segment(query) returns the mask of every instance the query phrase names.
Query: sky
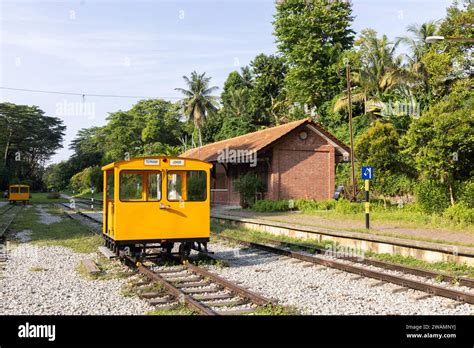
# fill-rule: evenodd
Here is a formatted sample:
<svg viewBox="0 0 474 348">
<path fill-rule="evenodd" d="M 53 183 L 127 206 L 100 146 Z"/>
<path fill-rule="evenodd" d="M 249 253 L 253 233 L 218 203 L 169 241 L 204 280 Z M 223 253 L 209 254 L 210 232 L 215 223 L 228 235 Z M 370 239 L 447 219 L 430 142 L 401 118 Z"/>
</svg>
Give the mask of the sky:
<svg viewBox="0 0 474 348">
<path fill-rule="evenodd" d="M 108 113 L 130 109 L 138 100 L 150 97 L 177 101 L 181 95 L 173 88 L 184 87 L 182 76 L 189 75 L 192 71 L 203 72 L 212 77 L 212 84 L 221 88 L 228 74 L 246 65 L 259 53 L 272 54 L 277 52 L 272 24 L 275 7 L 274 0 L 191 0 L 183 1 L 161 0 L 80 0 L 72 1 L 50 0 L 0 0 L 0 87 L 73 93 L 68 95 L 0 89 L 0 101 L 18 104 L 36 105 L 48 115 L 60 117 L 67 127 L 63 147 L 52 157 L 51 162 L 67 160 L 72 153 L 67 147 L 80 128 L 105 125 Z M 356 32 L 369 27 L 394 39 L 405 34 L 406 27 L 412 23 L 420 23 L 444 17 L 451 0 L 353 0 L 353 28 Z M 87 94 L 130 96 L 135 98 L 87 96 Z"/>
</svg>

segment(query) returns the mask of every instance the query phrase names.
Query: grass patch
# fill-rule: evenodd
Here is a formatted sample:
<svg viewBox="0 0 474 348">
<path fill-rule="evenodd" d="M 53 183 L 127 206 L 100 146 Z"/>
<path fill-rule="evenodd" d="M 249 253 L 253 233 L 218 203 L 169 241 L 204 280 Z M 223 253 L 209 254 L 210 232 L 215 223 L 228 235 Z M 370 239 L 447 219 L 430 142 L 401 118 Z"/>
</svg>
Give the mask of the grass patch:
<svg viewBox="0 0 474 348">
<path fill-rule="evenodd" d="M 18 232 L 27 229 L 32 230 L 31 238 L 31 242 L 38 245 L 57 246 L 69 247 L 74 251 L 78 253 L 88 253 L 96 251 L 99 246 L 103 244 L 101 237 L 90 232 L 87 227 L 75 221 L 64 217 L 61 221 L 47 225 L 39 222 L 39 215 L 35 207 L 27 209 L 24 209 L 21 215 L 19 214 L 11 226 L 11 230 Z M 47 212 L 57 215 L 64 216 L 60 209 L 50 207 Z"/>
<path fill-rule="evenodd" d="M 146 313 L 148 315 L 196 315 L 196 313 L 189 309 L 186 305 L 182 304 L 181 304 L 176 307 L 171 309 L 159 309 L 151 311 Z"/>
<path fill-rule="evenodd" d="M 30 203 L 35 204 L 42 204 L 61 203 L 67 203 L 69 199 L 61 198 L 48 198 L 48 193 L 46 192 L 33 192 L 35 193 L 31 193 Z"/>
<path fill-rule="evenodd" d="M 452 276 L 457 277 L 465 277 L 474 278 L 474 267 L 470 266 L 465 263 L 461 264 L 453 262 L 436 262 L 432 263 L 421 260 L 415 258 L 410 256 L 406 256 L 386 254 L 379 254 L 371 252 L 366 252 L 366 257 L 382 261 L 390 262 L 407 266 L 420 268 L 429 270 L 434 271 L 440 271 Z M 442 277 L 439 277 L 440 282 Z"/>
<path fill-rule="evenodd" d="M 212 265 L 217 267 L 220 268 L 228 267 L 229 266 L 225 260 L 219 260 L 213 259 L 213 258 L 201 253 L 200 253 L 195 256 L 194 255 L 191 261 L 196 265 L 199 266 L 205 266 Z"/>
<path fill-rule="evenodd" d="M 211 231 L 217 235 L 227 236 L 251 242 L 262 243 L 268 243 L 267 239 L 298 244 L 305 247 L 304 250 L 309 252 L 313 251 L 317 248 L 325 250 L 326 246 L 337 247 L 337 243 L 329 242 L 322 244 L 315 241 L 275 235 L 268 233 L 253 230 L 238 228 L 229 224 L 222 224 L 213 220 L 211 223 Z M 409 256 L 386 254 L 380 254 L 368 251 L 366 251 L 365 258 L 389 262 L 402 265 L 420 268 L 432 271 L 440 271 L 452 276 L 457 277 L 463 276 L 464 277 L 474 278 L 474 267 L 470 266 L 465 263 L 461 264 L 454 262 L 437 262 L 431 263 Z M 297 246 L 289 246 L 294 250 L 302 250 Z"/>
<path fill-rule="evenodd" d="M 31 270 L 29 271 L 34 272 L 40 272 L 47 271 L 47 269 L 42 267 L 34 267 L 29 269 Z"/>
<path fill-rule="evenodd" d="M 257 307 L 254 313 L 254 315 L 268 316 L 275 316 L 294 315 L 298 315 L 302 314 L 296 309 L 298 308 L 291 306 L 286 306 L 270 304 L 265 305 Z"/>
<path fill-rule="evenodd" d="M 221 224 L 212 219 L 211 224 L 211 231 L 217 235 L 227 236 L 243 240 L 249 242 L 265 242 L 265 239 L 270 239 L 281 242 L 296 243 L 308 248 L 318 248 L 325 249 L 326 247 L 335 245 L 335 243 L 331 241 L 326 241 L 320 242 L 308 240 L 304 240 L 280 235 L 274 235 L 269 233 L 252 230 L 233 226 L 227 223 Z M 293 249 L 297 250 L 301 248 L 295 246 L 289 246 Z"/>
</svg>

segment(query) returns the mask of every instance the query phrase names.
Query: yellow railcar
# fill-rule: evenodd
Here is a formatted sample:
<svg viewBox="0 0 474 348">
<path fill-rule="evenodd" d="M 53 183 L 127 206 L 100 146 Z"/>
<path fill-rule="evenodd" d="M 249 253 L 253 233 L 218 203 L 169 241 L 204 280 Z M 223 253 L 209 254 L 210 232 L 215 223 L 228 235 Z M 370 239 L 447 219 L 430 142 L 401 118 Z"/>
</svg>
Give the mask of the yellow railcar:
<svg viewBox="0 0 474 348">
<path fill-rule="evenodd" d="M 8 198 L 10 203 L 21 202 L 25 204 L 29 203 L 29 199 L 30 195 L 29 190 L 29 185 L 13 184 L 9 186 L 9 193 Z"/>
<path fill-rule="evenodd" d="M 144 252 L 146 248 L 159 247 L 170 253 L 175 243 L 180 243 L 179 253 L 186 258 L 191 249 L 206 248 L 210 233 L 210 174 L 211 164 L 197 160 L 183 158 L 163 156 L 154 156 L 143 158 L 134 158 L 112 163 L 102 167 L 103 173 L 103 236 L 108 247 L 118 253 L 122 250 L 135 255 Z"/>
</svg>

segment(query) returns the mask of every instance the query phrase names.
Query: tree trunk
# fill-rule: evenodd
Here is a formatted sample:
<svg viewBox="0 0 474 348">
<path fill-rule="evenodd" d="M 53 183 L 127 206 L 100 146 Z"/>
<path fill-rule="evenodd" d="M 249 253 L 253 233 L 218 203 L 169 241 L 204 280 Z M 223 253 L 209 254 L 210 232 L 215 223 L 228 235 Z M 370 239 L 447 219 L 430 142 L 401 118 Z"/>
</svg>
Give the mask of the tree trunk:
<svg viewBox="0 0 474 348">
<path fill-rule="evenodd" d="M 451 204 L 453 207 L 455 203 L 453 192 L 453 189 L 451 181 L 450 180 L 448 187 L 449 187 L 449 191 Z"/>
</svg>

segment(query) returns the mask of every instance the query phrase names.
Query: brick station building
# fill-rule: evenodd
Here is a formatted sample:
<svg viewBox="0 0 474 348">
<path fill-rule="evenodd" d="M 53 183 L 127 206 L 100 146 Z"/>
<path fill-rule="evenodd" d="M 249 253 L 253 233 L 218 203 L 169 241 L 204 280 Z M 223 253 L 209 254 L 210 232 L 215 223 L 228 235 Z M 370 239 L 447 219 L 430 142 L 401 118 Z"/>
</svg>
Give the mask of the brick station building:
<svg viewBox="0 0 474 348">
<path fill-rule="evenodd" d="M 235 181 L 242 175 L 250 171 L 256 173 L 264 185 L 264 191 L 259 198 L 268 199 L 296 199 L 300 198 L 322 200 L 331 199 L 335 190 L 335 168 L 337 163 L 350 160 L 350 148 L 335 137 L 310 118 L 300 120 L 247 134 L 189 150 L 182 154 L 181 157 L 203 160 L 214 164 L 211 182 L 211 203 L 216 204 L 239 204 L 240 200 L 239 194 L 235 189 Z"/>
</svg>

